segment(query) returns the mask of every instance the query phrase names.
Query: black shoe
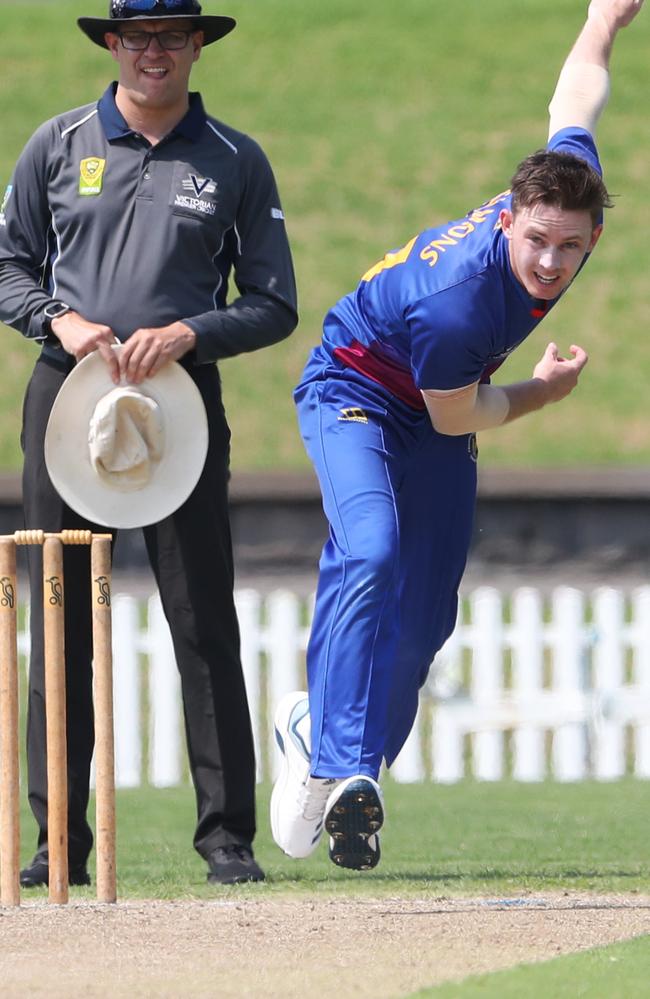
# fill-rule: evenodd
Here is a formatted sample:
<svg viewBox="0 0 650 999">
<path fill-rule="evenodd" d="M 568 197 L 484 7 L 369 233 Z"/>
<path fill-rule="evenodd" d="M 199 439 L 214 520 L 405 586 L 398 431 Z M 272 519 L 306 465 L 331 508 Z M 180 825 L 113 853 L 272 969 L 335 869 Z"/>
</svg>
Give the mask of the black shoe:
<svg viewBox="0 0 650 999">
<path fill-rule="evenodd" d="M 239 844 L 229 844 L 222 847 L 218 847 L 211 853 L 207 859 L 209 870 L 207 877 L 208 883 L 228 885 L 263 881 L 265 877 L 264 873 L 255 860 L 250 847 Z"/>
<path fill-rule="evenodd" d="M 31 864 L 20 871 L 20 886 L 26 888 L 48 886 L 49 880 L 49 867 L 47 861 L 35 857 Z M 69 886 L 86 886 L 91 884 L 91 880 L 85 865 L 69 866 Z"/>
</svg>

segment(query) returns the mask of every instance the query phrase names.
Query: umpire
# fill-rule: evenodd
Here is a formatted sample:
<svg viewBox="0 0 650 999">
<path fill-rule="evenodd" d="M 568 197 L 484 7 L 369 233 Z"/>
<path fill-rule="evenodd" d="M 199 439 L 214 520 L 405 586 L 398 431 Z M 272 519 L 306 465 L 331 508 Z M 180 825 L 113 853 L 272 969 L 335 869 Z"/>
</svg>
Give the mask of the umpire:
<svg viewBox="0 0 650 999">
<path fill-rule="evenodd" d="M 96 349 L 104 359 L 114 382 L 140 384 L 172 359 L 182 363 L 200 390 L 208 414 L 209 446 L 204 472 L 190 497 L 172 516 L 144 528 L 146 547 L 170 627 L 181 678 L 189 758 L 196 793 L 198 818 L 193 845 L 208 864 L 208 881 L 223 884 L 263 880 L 264 874 L 253 857 L 255 772 L 251 728 L 239 654 L 239 634 L 233 599 L 233 568 L 227 497 L 230 434 L 222 405 L 217 360 L 265 347 L 290 335 L 297 321 L 294 275 L 282 210 L 270 165 L 256 142 L 205 113 L 199 93 L 189 93 L 189 74 L 204 48 L 236 27 L 231 17 L 204 15 L 197 0 L 111 0 L 108 18 L 80 17 L 79 28 L 117 62 L 118 78 L 97 102 L 69 111 L 41 125 L 24 149 L 5 194 L 0 221 L 0 318 L 42 347 L 24 399 L 23 449 L 25 526 L 55 531 L 65 528 L 96 528 L 67 507 L 54 489 L 44 466 L 43 443 L 49 413 L 60 387 L 75 363 Z M 86 816 L 93 740 L 89 572 L 87 551 L 66 549 L 66 642 L 70 884 L 88 884 L 87 859 L 93 843 Z M 28 730 L 29 801 L 39 827 L 38 848 L 32 863 L 20 873 L 24 888 L 48 883 L 47 800 L 40 552 L 30 553 L 32 644 Z M 232 273 L 239 295 L 227 304 L 228 281 Z M 118 352 L 110 349 L 116 338 L 125 344 Z"/>
</svg>

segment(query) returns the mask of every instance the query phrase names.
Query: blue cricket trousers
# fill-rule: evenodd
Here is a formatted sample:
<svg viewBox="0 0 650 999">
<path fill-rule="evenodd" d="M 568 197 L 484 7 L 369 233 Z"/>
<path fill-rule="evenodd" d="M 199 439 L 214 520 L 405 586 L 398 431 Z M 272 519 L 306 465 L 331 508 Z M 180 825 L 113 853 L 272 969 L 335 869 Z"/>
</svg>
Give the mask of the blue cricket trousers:
<svg viewBox="0 0 650 999">
<path fill-rule="evenodd" d="M 419 689 L 425 681 L 434 656 L 455 627 L 458 586 L 464 570 L 472 529 L 476 488 L 476 449 L 474 435 L 453 437 L 436 434 L 426 412 L 416 410 L 350 369 L 323 368 L 324 377 L 312 379 L 313 366 L 308 364 L 309 377 L 294 391 L 301 433 L 320 482 L 330 534 L 322 553 L 314 617 L 307 657 L 312 740 L 312 776 L 340 778 L 360 773 L 377 778 L 383 759 L 390 766 L 409 735 L 416 715 Z"/>
</svg>

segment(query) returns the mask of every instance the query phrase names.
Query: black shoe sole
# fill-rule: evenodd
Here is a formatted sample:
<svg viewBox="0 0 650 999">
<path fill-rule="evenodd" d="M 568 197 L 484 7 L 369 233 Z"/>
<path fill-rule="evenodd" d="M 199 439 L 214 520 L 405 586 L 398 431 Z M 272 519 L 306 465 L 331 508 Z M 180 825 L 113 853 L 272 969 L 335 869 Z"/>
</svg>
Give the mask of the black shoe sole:
<svg viewBox="0 0 650 999">
<path fill-rule="evenodd" d="M 368 782 L 360 779 L 349 784 L 328 813 L 325 820 L 325 828 L 332 840 L 329 850 L 329 857 L 336 865 L 353 870 L 369 870 L 377 866 L 380 859 L 379 839 L 374 847 L 370 845 L 369 838 L 377 833 L 383 824 L 384 814 L 381 800 L 374 786 Z"/>
</svg>

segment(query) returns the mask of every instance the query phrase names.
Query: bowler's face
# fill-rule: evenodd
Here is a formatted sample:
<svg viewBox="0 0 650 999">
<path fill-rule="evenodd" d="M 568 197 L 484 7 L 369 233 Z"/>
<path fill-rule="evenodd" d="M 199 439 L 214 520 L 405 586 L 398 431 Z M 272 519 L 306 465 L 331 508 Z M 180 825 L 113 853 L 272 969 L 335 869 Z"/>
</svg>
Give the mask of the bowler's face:
<svg viewBox="0 0 650 999">
<path fill-rule="evenodd" d="M 514 214 L 509 210 L 503 210 L 499 217 L 505 237 L 509 240 L 509 256 L 514 275 L 532 297 L 544 300 L 553 300 L 570 284 L 578 270 L 585 255 L 592 250 L 602 231 L 602 225 L 594 228 L 590 213 L 586 211 L 566 211 L 556 206 L 537 203 L 529 207 L 521 208 Z"/>
<path fill-rule="evenodd" d="M 159 110 L 174 106 L 186 100 L 191 69 L 200 56 L 203 40 L 203 32 L 193 31 L 183 49 L 164 50 L 154 35 L 164 31 L 190 31 L 193 22 L 174 18 L 143 22 L 136 19 L 120 23 L 121 31 L 146 31 L 154 34 L 145 50 L 133 50 L 125 48 L 116 33 L 109 33 L 105 36 L 110 52 L 119 65 L 119 85 L 127 91 L 131 100 L 144 108 Z"/>
</svg>

